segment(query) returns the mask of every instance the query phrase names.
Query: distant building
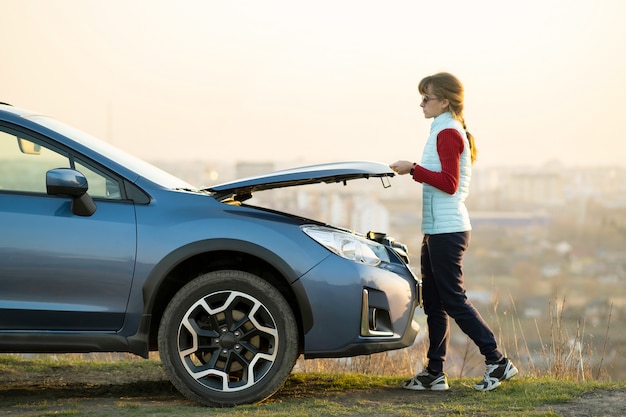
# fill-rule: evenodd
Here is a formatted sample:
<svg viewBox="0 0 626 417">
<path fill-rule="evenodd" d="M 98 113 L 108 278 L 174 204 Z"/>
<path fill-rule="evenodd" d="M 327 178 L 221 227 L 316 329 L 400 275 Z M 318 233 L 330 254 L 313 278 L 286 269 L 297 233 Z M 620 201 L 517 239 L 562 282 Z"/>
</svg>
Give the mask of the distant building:
<svg viewBox="0 0 626 417">
<path fill-rule="evenodd" d="M 510 175 L 502 189 L 504 200 L 513 203 L 518 203 L 535 204 L 545 206 L 559 206 L 565 204 L 564 182 L 560 174 L 548 172 L 527 172 L 523 173 L 515 173 Z"/>
<path fill-rule="evenodd" d="M 550 221 L 550 216 L 544 213 L 530 212 L 495 211 L 494 211 L 474 211 L 470 212 L 472 224 L 477 226 L 480 225 L 491 225 L 501 227 L 523 227 L 525 228 L 533 226 L 542 227 L 546 226 Z"/>
</svg>

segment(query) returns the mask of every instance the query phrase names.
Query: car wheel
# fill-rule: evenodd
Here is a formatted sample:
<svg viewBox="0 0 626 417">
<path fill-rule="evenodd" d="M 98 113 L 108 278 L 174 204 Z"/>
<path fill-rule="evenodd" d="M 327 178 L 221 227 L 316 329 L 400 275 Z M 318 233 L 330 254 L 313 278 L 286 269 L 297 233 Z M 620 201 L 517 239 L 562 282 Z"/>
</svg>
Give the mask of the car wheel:
<svg viewBox="0 0 626 417">
<path fill-rule="evenodd" d="M 183 287 L 172 299 L 165 311 L 160 326 L 158 340 L 160 355 L 166 371 L 175 387 L 188 398 L 209 406 L 228 406 L 257 402 L 270 396 L 282 386 L 289 375 L 298 356 L 298 332 L 293 312 L 284 297 L 272 285 L 255 275 L 241 271 L 213 271 L 200 276 Z"/>
</svg>

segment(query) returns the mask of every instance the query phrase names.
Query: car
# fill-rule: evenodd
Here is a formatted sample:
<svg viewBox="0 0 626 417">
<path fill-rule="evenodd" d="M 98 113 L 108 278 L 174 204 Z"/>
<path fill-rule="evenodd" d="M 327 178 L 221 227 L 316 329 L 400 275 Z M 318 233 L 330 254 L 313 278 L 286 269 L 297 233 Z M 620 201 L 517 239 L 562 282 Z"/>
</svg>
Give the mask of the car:
<svg viewBox="0 0 626 417">
<path fill-rule="evenodd" d="M 42 114 L 0 103 L 0 341 L 0 353 L 58 353 L 127 352 L 146 358 L 156 350 L 173 385 L 188 398 L 208 406 L 230 406 L 261 401 L 279 390 L 292 371 L 298 358 L 335 358 L 370 354 L 411 346 L 420 328 L 412 317 L 421 300 L 419 280 L 411 270 L 406 246 L 383 233 L 372 231 L 359 232 L 249 203 L 253 194 L 270 189 L 375 178 L 387 186 L 394 173 L 384 164 L 365 160 L 313 165 L 278 171 L 210 187 L 196 187 L 79 130 Z"/>
</svg>

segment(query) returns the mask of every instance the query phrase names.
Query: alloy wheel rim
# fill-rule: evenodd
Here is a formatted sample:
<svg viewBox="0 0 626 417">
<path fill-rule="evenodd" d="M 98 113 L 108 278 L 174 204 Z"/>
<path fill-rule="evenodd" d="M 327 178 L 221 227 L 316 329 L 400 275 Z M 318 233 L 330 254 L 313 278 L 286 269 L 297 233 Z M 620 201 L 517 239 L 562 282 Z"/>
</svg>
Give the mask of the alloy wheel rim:
<svg viewBox="0 0 626 417">
<path fill-rule="evenodd" d="M 178 331 L 178 348 L 180 359 L 190 376 L 204 386 L 210 389 L 223 392 L 231 392 L 240 391 L 250 387 L 257 383 L 269 372 L 277 358 L 279 338 L 276 322 L 269 310 L 256 298 L 238 291 L 219 291 L 202 298 L 193 304 L 185 313 Z"/>
</svg>

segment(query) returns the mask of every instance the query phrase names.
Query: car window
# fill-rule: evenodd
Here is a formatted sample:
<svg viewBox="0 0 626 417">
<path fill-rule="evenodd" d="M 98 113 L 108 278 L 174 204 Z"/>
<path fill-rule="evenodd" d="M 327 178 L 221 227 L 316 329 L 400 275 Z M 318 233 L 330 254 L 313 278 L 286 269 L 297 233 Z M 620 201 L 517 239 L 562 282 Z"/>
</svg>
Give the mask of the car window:
<svg viewBox="0 0 626 417">
<path fill-rule="evenodd" d="M 10 131 L 0 131 L 0 191 L 11 191 L 35 193 L 46 193 L 46 172 L 51 169 L 58 168 L 74 168 L 87 177 L 89 195 L 95 198 L 121 199 L 121 189 L 119 181 L 103 173 L 85 162 L 76 160 L 72 166 L 72 159 L 68 155 L 53 149 L 32 138 L 19 136 Z"/>
<path fill-rule="evenodd" d="M 70 161 L 68 157 L 39 144 L 30 138 L 20 137 L 5 131 L 0 131 L 0 191 L 13 191 L 46 193 L 46 171 L 55 168 L 70 168 Z"/>
<path fill-rule="evenodd" d="M 103 173 L 96 170 L 79 161 L 75 161 L 75 169 L 82 173 L 87 178 L 88 184 L 88 193 L 91 197 L 96 198 L 117 199 L 121 199 L 121 192 L 119 182 Z"/>
</svg>

